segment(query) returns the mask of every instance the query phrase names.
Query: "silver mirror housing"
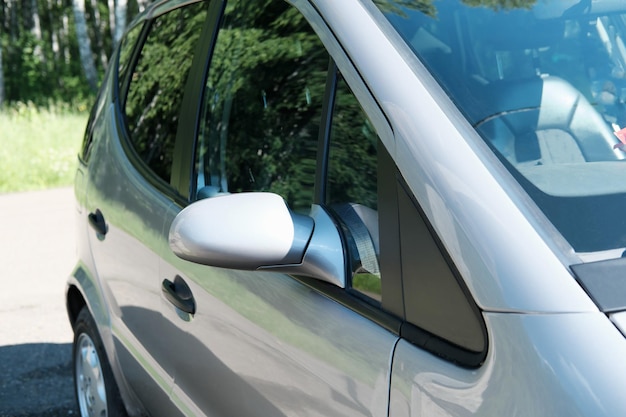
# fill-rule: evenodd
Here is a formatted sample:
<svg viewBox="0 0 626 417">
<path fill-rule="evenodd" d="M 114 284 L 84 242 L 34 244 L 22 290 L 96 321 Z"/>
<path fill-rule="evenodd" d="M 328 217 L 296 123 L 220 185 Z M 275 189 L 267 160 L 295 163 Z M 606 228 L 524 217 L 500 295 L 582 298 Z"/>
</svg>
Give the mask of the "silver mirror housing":
<svg viewBox="0 0 626 417">
<path fill-rule="evenodd" d="M 330 218 L 320 206 L 314 206 L 310 217 L 291 212 L 282 197 L 272 193 L 255 192 L 224 195 L 197 201 L 182 210 L 175 218 L 170 228 L 169 243 L 171 250 L 180 258 L 197 263 L 224 268 L 248 270 L 275 270 L 279 272 L 304 275 L 330 282 L 341 287 L 345 287 L 345 266 L 342 245 L 338 230 Z"/>
</svg>

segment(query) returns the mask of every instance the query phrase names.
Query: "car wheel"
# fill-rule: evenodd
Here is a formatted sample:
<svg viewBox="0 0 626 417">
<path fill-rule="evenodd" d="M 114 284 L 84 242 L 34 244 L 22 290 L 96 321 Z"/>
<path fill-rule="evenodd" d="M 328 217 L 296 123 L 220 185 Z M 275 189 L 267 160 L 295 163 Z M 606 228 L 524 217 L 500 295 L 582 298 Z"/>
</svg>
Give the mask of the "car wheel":
<svg viewBox="0 0 626 417">
<path fill-rule="evenodd" d="M 74 387 L 80 415 L 84 417 L 122 417 L 126 416 L 125 410 L 109 364 L 95 322 L 85 306 L 80 312 L 75 323 L 73 351 Z"/>
</svg>

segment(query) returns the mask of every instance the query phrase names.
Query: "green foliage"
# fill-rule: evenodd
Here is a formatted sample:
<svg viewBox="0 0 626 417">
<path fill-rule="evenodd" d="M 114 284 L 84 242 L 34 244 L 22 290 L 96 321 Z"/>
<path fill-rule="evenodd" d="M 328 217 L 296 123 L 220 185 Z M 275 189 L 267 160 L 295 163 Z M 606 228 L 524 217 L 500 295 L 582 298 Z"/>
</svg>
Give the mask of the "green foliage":
<svg viewBox="0 0 626 417">
<path fill-rule="evenodd" d="M 131 140 L 139 156 L 165 181 L 169 182 L 178 118 L 186 81 L 192 62 L 196 46 L 206 15 L 206 3 L 199 3 L 188 7 L 179 9 L 162 16 L 153 24 L 150 33 L 142 50 L 140 58 L 133 72 L 126 103 L 126 110 Z"/>
<path fill-rule="evenodd" d="M 12 192 L 70 185 L 73 179 L 78 152 L 83 135 L 87 118 L 85 111 L 79 112 L 66 105 L 49 105 L 45 108 L 38 108 L 32 103 L 19 103 L 0 109 L 0 167 L 0 192 Z"/>
<path fill-rule="evenodd" d="M 219 34 L 212 61 L 206 93 L 205 126 L 201 135 L 202 145 L 199 158 L 205 161 L 204 165 L 209 167 L 204 177 L 227 179 L 229 192 L 252 191 L 268 191 L 281 194 L 295 210 L 309 208 L 313 198 L 318 131 L 321 118 L 321 107 L 328 65 L 328 56 L 307 22 L 285 2 L 266 2 L 261 4 L 247 3 L 233 3 L 227 8 L 225 22 Z M 262 6 L 264 13 L 257 13 Z"/>
<path fill-rule="evenodd" d="M 419 11 L 429 16 L 436 17 L 436 8 L 433 4 L 433 0 L 372 0 L 380 9 L 384 13 L 393 13 L 405 16 L 404 9 Z"/>
<path fill-rule="evenodd" d="M 4 103 L 9 105 L 20 102 L 32 102 L 39 106 L 47 106 L 49 102 L 66 102 L 72 105 L 93 101 L 95 92 L 90 89 L 79 58 L 78 43 L 71 0 L 60 0 L 56 1 L 40 0 L 33 1 L 0 1 L 0 46 L 2 50 L 2 68 L 4 79 Z M 98 77 L 102 79 L 107 61 L 114 47 L 111 35 L 109 2 L 105 0 L 85 1 L 85 17 Z M 127 11 L 128 22 L 139 10 L 137 0 L 129 0 Z"/>
<path fill-rule="evenodd" d="M 377 275 L 369 273 L 358 273 L 353 276 L 352 281 L 352 287 L 357 290 L 367 294 L 371 294 L 375 298 L 381 294 L 381 277 Z"/>
<path fill-rule="evenodd" d="M 413 10 L 422 12 L 428 16 L 437 17 L 437 0 L 373 0 L 376 5 L 385 13 L 391 13 L 406 16 L 405 10 Z M 465 4 L 474 7 L 487 7 L 495 10 L 528 9 L 535 5 L 536 0 L 460 0 Z"/>
<path fill-rule="evenodd" d="M 352 94 L 344 81 L 340 80 L 337 90 L 334 115 L 332 125 L 329 161 L 328 202 L 334 203 L 357 202 L 373 209 L 377 209 L 377 146 L 378 136 L 366 117 L 354 95 Z M 358 160 L 358 164 L 353 163 Z"/>
<path fill-rule="evenodd" d="M 536 0 L 462 0 L 462 2 L 470 6 L 479 7 L 477 6 L 487 7 L 496 10 L 525 9 L 530 9 L 536 2 Z"/>
</svg>

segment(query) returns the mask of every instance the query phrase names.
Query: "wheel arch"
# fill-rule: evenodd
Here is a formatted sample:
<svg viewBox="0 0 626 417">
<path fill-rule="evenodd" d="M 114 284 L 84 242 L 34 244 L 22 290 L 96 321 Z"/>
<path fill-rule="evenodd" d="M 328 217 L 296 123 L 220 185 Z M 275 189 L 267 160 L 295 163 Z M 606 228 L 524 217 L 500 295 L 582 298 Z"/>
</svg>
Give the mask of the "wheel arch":
<svg viewBox="0 0 626 417">
<path fill-rule="evenodd" d="M 78 315 L 84 306 L 85 307 L 87 305 L 86 301 L 82 294 L 76 285 L 69 284 L 66 296 L 66 307 L 71 326 L 74 328 Z"/>
</svg>

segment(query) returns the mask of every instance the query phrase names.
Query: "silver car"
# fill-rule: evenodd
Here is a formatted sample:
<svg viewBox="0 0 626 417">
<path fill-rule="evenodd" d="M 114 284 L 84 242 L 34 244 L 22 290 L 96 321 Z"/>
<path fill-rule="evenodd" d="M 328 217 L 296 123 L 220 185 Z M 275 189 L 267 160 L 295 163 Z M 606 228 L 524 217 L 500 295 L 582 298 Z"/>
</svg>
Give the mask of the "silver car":
<svg viewBox="0 0 626 417">
<path fill-rule="evenodd" d="M 154 3 L 131 24 L 115 53 L 88 123 L 75 180 L 80 258 L 67 284 L 67 310 L 75 333 L 73 357 L 76 396 L 82 416 L 529 416 L 625 416 L 626 412 L 626 5 L 623 0 L 167 0 Z"/>
</svg>

